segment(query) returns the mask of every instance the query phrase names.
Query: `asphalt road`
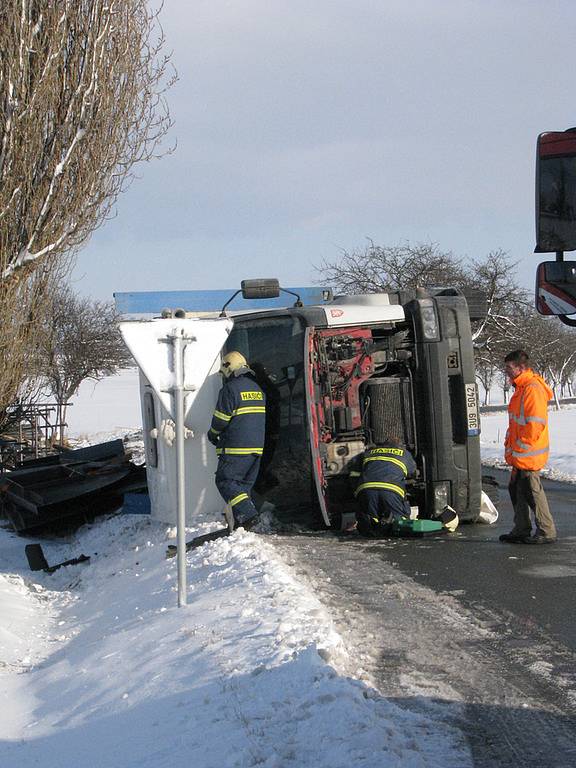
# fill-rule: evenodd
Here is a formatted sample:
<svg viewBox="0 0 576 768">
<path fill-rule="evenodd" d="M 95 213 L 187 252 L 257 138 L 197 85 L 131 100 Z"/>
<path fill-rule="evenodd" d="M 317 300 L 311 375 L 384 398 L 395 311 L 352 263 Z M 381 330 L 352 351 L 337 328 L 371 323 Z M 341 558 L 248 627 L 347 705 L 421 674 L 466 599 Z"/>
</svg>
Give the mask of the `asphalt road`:
<svg viewBox="0 0 576 768">
<path fill-rule="evenodd" d="M 330 611 L 338 630 L 352 654 L 352 659 L 385 697 L 401 706 L 456 727 L 468 741 L 475 768 L 574 768 L 576 764 L 576 612 L 573 601 L 576 578 L 576 485 L 543 481 L 560 536 L 556 545 L 535 546 L 502 544 L 497 538 L 512 527 L 512 511 L 507 492 L 507 472 L 487 469 L 500 483 L 499 520 L 495 525 L 462 525 L 457 532 L 432 538 L 371 541 L 352 536 L 297 531 L 273 534 L 269 539 Z"/>
<path fill-rule="evenodd" d="M 400 542 L 393 554 L 393 560 L 404 573 L 438 591 L 463 590 L 463 601 L 470 604 L 478 602 L 488 608 L 512 613 L 527 624 L 535 624 L 575 653 L 576 651 L 576 485 L 543 480 L 550 507 L 558 529 L 558 542 L 552 545 L 535 546 L 502 544 L 498 539 L 499 535 L 511 531 L 513 513 L 507 489 L 508 475 L 506 471 L 486 468 L 485 473 L 493 476 L 500 485 L 499 518 L 495 525 L 462 525 L 454 535 L 446 535 L 433 540 L 421 539 Z"/>
</svg>

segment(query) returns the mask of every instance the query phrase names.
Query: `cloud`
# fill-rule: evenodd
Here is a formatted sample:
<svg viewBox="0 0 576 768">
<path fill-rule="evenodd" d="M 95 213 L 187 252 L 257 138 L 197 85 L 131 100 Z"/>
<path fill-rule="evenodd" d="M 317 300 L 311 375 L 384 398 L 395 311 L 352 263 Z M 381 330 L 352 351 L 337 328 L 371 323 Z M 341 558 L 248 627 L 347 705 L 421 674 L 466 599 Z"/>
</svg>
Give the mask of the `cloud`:
<svg viewBox="0 0 576 768">
<path fill-rule="evenodd" d="M 572 50 L 576 23 L 572 2 L 445 0 L 386 0 L 266 0 L 200 0 L 191 4 L 167 0 L 161 17 L 181 80 L 169 94 L 178 146 L 175 154 L 141 170 L 142 177 L 120 201 L 118 220 L 99 233 L 80 260 L 87 271 L 103 260 L 89 287 L 110 293 L 115 280 L 112 242 L 124 242 L 122 273 L 141 283 L 149 267 L 154 289 L 165 277 L 154 255 L 159 248 L 169 251 L 189 280 L 206 281 L 206 269 L 196 253 L 210 254 L 212 268 L 230 274 L 229 253 L 241 254 L 244 262 L 264 271 L 272 258 L 286 259 L 301 277 L 327 250 L 361 244 L 367 234 L 387 245 L 402 239 L 436 239 L 442 247 L 478 255 L 499 246 L 522 255 L 533 248 L 533 184 L 535 139 L 540 130 L 563 129 L 574 123 Z"/>
</svg>

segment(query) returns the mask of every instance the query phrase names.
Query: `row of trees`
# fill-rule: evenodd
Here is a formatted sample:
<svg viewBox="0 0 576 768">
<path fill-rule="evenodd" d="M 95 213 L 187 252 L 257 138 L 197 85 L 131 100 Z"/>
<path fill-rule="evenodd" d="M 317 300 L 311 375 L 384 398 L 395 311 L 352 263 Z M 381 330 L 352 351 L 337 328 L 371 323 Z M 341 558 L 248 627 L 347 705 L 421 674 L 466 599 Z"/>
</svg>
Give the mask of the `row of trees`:
<svg viewBox="0 0 576 768">
<path fill-rule="evenodd" d="M 343 250 L 338 259 L 324 262 L 316 268 L 322 280 L 332 285 L 341 293 L 381 292 L 432 286 L 454 286 L 469 294 L 480 291 L 486 295 L 487 311 L 484 319 L 472 322 L 477 376 L 484 389 L 486 404 L 493 385 L 507 386 L 502 372 L 503 358 L 512 349 L 527 348 L 535 368 L 541 372 L 553 387 L 557 403 L 560 395 L 572 396 L 572 383 L 576 375 L 576 333 L 572 329 L 539 315 L 533 307 L 533 297 L 518 282 L 518 263 L 511 260 L 508 254 L 500 249 L 490 252 L 485 258 L 467 261 L 449 251 L 443 251 L 434 243 L 407 243 L 397 246 L 380 246 L 369 240 L 364 248 L 349 251 Z"/>
<path fill-rule="evenodd" d="M 490 390 L 494 385 L 503 387 L 506 396 L 508 389 L 508 383 L 502 371 L 502 361 L 506 353 L 512 349 L 524 348 L 530 355 L 533 367 L 543 375 L 554 391 L 554 397 L 558 408 L 560 397 L 573 397 L 573 383 L 576 376 L 576 334 L 573 329 L 560 324 L 552 318 L 544 318 L 529 307 L 509 318 L 507 333 L 500 339 L 495 339 L 492 346 L 475 345 L 475 356 L 477 377 L 485 392 L 484 404 L 489 403 Z"/>
<path fill-rule="evenodd" d="M 133 178 L 134 165 L 160 155 L 162 141 L 172 122 L 163 95 L 174 79 L 157 14 L 146 0 L 66 0 L 2 0 L 0 7 L 0 430 L 13 404 L 26 399 L 38 388 L 38 369 L 46 376 L 46 366 L 41 363 L 55 313 L 67 311 L 68 299 L 60 292 L 75 252 L 112 213 L 117 199 Z"/>
</svg>

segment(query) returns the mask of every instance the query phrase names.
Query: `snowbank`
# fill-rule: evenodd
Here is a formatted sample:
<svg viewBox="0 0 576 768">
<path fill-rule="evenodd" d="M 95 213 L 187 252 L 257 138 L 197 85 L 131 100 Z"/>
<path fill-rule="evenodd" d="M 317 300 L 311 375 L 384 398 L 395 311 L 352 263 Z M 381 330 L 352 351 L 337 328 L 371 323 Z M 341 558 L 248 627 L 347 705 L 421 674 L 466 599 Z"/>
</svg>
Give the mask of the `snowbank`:
<svg viewBox="0 0 576 768">
<path fill-rule="evenodd" d="M 122 370 L 117 376 L 108 377 L 98 382 L 87 380 L 82 383 L 76 396 L 71 399 L 72 404 L 67 413 L 68 435 L 75 438 L 84 438 L 90 436 L 91 442 L 99 442 L 98 433 L 105 433 L 123 431 L 129 432 L 142 426 L 139 387 L 139 376 L 137 367 Z"/>
<path fill-rule="evenodd" d="M 8 767 L 131 768 L 253 766 L 393 766 L 466 766 L 471 763 L 460 733 L 395 707 L 366 684 L 348 677 L 344 671 L 354 665 L 330 618 L 309 587 L 299 582 L 262 537 L 241 531 L 188 554 L 189 606 L 177 609 L 176 560 L 166 560 L 167 529 L 146 517 L 117 516 L 86 527 L 69 543 L 43 542 L 49 564 L 82 553 L 92 556 L 90 564 L 64 568 L 51 575 L 34 573 L 34 585 L 23 562 L 23 540 L 0 529 L 0 555 L 13 572 L 0 580 L 0 612 L 11 620 L 0 647 L 5 665 L 0 675 L 4 714 L 0 727 L 0 765 Z"/>
</svg>

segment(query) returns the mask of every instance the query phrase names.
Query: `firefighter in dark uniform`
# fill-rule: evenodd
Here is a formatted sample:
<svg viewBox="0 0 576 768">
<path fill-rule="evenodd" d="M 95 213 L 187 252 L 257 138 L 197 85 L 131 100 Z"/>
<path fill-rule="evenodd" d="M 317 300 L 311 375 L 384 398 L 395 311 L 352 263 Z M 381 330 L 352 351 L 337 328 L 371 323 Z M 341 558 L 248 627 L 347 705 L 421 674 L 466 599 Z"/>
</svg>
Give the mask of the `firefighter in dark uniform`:
<svg viewBox="0 0 576 768">
<path fill-rule="evenodd" d="M 250 364 L 258 384 L 264 392 L 266 401 L 265 436 L 264 449 L 257 480 L 254 488 L 259 494 L 277 486 L 279 482 L 278 478 L 269 469 L 274 457 L 280 434 L 280 412 L 281 394 L 278 386 L 262 364 L 251 360 Z"/>
<path fill-rule="evenodd" d="M 251 497 L 251 492 L 258 475 L 264 445 L 266 405 L 265 395 L 243 355 L 235 350 L 224 356 L 220 370 L 224 380 L 213 415 L 208 437 L 219 457 L 215 480 L 218 490 L 231 511 L 234 519 L 234 526 L 251 527 L 257 521 L 258 513 Z"/>
<path fill-rule="evenodd" d="M 401 446 L 399 440 L 391 439 L 370 447 L 352 463 L 350 477 L 355 487 L 355 494 L 358 504 L 356 515 L 358 532 L 364 536 L 372 537 L 389 534 L 394 518 L 410 517 L 410 506 L 406 496 L 406 479 L 416 474 L 416 463 L 408 450 Z"/>
</svg>

